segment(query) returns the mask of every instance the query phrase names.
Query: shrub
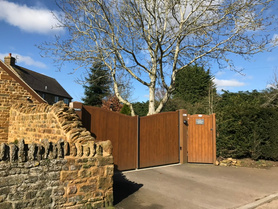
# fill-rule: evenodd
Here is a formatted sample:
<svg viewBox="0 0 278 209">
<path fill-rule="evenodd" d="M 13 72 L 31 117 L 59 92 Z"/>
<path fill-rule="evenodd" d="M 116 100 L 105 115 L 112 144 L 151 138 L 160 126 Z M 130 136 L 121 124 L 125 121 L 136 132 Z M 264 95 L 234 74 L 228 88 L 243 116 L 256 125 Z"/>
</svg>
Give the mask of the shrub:
<svg viewBox="0 0 278 209">
<path fill-rule="evenodd" d="M 218 102 L 216 110 L 217 126 L 217 156 L 239 158 L 249 157 L 256 160 L 261 159 L 278 160 L 278 111 L 274 108 L 266 108 L 261 106 L 262 102 L 262 94 L 255 91 L 251 93 L 247 92 L 232 93 L 226 92 L 222 95 L 222 99 Z"/>
</svg>

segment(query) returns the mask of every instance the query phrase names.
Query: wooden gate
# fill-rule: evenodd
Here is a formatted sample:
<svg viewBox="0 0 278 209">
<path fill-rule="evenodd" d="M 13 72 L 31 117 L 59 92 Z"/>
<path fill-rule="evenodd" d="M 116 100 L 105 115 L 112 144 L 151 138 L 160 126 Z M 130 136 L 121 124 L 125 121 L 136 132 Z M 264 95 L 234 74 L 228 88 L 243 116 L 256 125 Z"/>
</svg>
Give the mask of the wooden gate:
<svg viewBox="0 0 278 209">
<path fill-rule="evenodd" d="M 83 106 L 82 111 L 82 120 L 83 124 L 93 135 L 97 140 L 109 140 L 112 142 L 113 148 L 114 166 L 119 170 L 126 170 L 133 169 L 137 168 L 138 145 L 137 138 L 138 134 L 137 130 L 138 124 L 138 116 L 133 117 L 114 112 L 91 106 Z"/>
<path fill-rule="evenodd" d="M 154 115 L 142 117 L 140 119 L 140 126 L 139 157 L 139 167 L 141 168 L 153 166 L 160 165 L 170 164 L 179 162 L 179 111 L 173 112 L 161 113 Z"/>
<path fill-rule="evenodd" d="M 215 121 L 215 114 L 211 115 L 187 115 L 186 110 L 181 110 L 174 112 L 161 113 L 149 116 L 141 117 L 136 116 L 132 117 L 95 107 L 89 106 L 84 106 L 78 102 L 75 110 L 79 112 L 83 124 L 92 134 L 98 140 L 111 140 L 113 147 L 113 154 L 115 167 L 120 171 L 176 163 L 196 162 L 194 163 L 215 163 L 216 156 Z"/>
<path fill-rule="evenodd" d="M 216 157 L 216 152 L 215 123 L 215 114 L 211 114 L 213 115 L 188 115 L 188 138 L 187 142 L 188 158 L 188 162 L 197 163 L 215 163 Z"/>
</svg>

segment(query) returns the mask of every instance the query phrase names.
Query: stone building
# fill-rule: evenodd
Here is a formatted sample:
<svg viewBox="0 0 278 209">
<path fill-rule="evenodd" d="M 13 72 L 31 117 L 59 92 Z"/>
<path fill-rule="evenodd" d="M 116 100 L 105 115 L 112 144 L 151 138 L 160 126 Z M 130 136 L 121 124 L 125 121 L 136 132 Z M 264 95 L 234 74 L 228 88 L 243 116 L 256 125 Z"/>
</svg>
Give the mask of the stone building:
<svg viewBox="0 0 278 209">
<path fill-rule="evenodd" d="M 71 102 L 72 98 L 67 92 L 55 79 L 50 77 L 33 71 L 20 66 L 16 65 L 16 59 L 10 54 L 4 58 L 4 63 L 12 68 L 20 77 L 24 81 L 38 94 L 49 104 L 52 105 L 61 100 L 68 105 Z"/>
<path fill-rule="evenodd" d="M 72 98 L 61 86 L 55 79 L 49 77 L 35 72 L 19 66 L 15 64 L 15 59 L 10 53 L 9 56 L 5 57 L 3 63 L 0 59 L 0 142 L 7 142 L 8 137 L 9 115 L 10 107 L 15 104 L 34 104 L 47 103 L 52 104 L 57 101 L 62 100 L 66 103 L 70 102 Z"/>
</svg>

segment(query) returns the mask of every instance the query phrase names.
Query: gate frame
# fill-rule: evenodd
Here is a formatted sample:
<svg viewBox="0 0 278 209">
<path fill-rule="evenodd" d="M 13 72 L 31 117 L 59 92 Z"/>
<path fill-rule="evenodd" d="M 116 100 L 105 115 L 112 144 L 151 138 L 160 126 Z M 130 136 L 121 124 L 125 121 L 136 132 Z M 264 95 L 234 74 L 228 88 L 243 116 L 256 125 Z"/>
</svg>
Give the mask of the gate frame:
<svg viewBox="0 0 278 209">
<path fill-rule="evenodd" d="M 176 110 L 178 111 L 178 121 L 179 149 L 179 163 L 181 164 L 188 163 L 188 117 L 190 116 L 185 109 Z M 211 113 L 212 121 L 212 132 L 213 148 L 212 152 L 213 156 L 213 164 L 217 163 L 216 162 L 216 124 L 215 113 L 213 113 L 212 115 Z M 84 105 L 80 102 L 71 102 L 69 107 L 73 108 L 82 121 L 82 109 Z M 140 130 L 139 126 L 140 122 L 140 117 L 137 116 L 137 145 L 136 143 L 137 149 L 136 169 L 139 169 L 139 139 L 139 134 Z"/>
<path fill-rule="evenodd" d="M 180 158 L 179 160 L 181 164 L 187 163 L 188 161 L 188 149 L 187 145 L 188 137 L 188 126 L 186 125 L 188 121 L 188 117 L 187 110 L 181 109 L 177 111 L 179 111 L 179 154 L 180 152 L 179 157 Z"/>
</svg>

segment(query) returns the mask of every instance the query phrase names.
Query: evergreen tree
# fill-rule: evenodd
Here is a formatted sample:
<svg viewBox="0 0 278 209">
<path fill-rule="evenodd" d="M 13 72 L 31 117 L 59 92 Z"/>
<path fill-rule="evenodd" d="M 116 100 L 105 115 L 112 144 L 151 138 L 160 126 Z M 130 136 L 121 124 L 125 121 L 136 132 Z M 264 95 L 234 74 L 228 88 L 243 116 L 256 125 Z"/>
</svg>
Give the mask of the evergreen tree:
<svg viewBox="0 0 278 209">
<path fill-rule="evenodd" d="M 112 82 L 110 76 L 109 71 L 102 63 L 96 62 L 90 70 L 91 71 L 86 79 L 86 85 L 83 86 L 85 90 L 84 95 L 85 93 L 85 97 L 81 99 L 83 100 L 85 105 L 97 106 L 101 107 L 102 103 L 102 100 L 108 96 L 111 95 L 111 88 Z"/>
<path fill-rule="evenodd" d="M 214 100 L 216 96 L 216 88 L 213 82 L 213 77 L 209 70 L 205 70 L 204 68 L 197 65 L 193 65 L 179 71 L 176 78 L 175 89 L 173 92 L 173 97 L 170 99 L 169 104 L 182 104 L 182 108 L 180 105 L 175 105 L 181 108 L 187 109 L 190 114 L 200 113 L 205 114 L 209 114 L 213 113 L 213 108 Z M 169 110 L 169 107 L 164 108 Z"/>
<path fill-rule="evenodd" d="M 148 109 L 149 101 L 143 102 L 144 101 L 140 102 L 133 103 L 134 110 L 136 115 L 141 116 L 139 117 L 146 116 L 148 112 Z"/>
<path fill-rule="evenodd" d="M 131 116 L 129 115 L 131 115 L 131 111 L 129 107 L 125 104 L 124 104 L 120 112 L 121 113 L 127 115 Z"/>
<path fill-rule="evenodd" d="M 141 101 L 143 102 L 138 102 L 132 103 L 135 113 L 135 115 L 137 115 L 141 117 L 146 116 L 147 116 L 148 110 L 149 101 L 145 101 L 147 102 Z M 131 113 L 130 108 L 126 105 L 125 104 L 121 110 L 121 112 L 122 114 L 131 115 Z"/>
</svg>

